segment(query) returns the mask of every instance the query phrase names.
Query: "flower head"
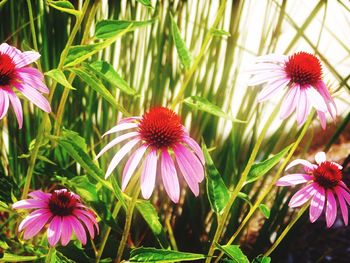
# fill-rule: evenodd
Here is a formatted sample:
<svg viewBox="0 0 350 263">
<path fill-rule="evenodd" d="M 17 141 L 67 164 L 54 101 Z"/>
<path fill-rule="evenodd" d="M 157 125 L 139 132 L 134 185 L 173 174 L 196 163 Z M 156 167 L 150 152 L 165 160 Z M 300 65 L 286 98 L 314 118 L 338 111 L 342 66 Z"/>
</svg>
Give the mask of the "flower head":
<svg viewBox="0 0 350 263">
<path fill-rule="evenodd" d="M 304 183 L 308 183 L 292 197 L 289 204 L 290 207 L 296 207 L 301 206 L 311 199 L 309 214 L 310 214 L 310 220 L 312 223 L 316 221 L 325 209 L 327 227 L 331 227 L 336 219 L 337 213 L 337 205 L 335 196 L 337 196 L 345 225 L 348 225 L 348 210 L 347 205 L 350 205 L 350 191 L 342 180 L 342 166 L 334 162 L 328 161 L 327 162 L 325 152 L 320 152 L 316 154 L 315 159 L 317 164 L 312 164 L 306 160 L 298 159 L 293 161 L 287 166 L 286 170 L 296 165 L 300 164 L 304 166 L 304 173 L 291 174 L 284 176 L 277 181 L 276 185 L 281 186 L 290 186 Z"/>
<path fill-rule="evenodd" d="M 258 96 L 258 101 L 262 102 L 274 97 L 276 92 L 287 87 L 288 90 L 281 107 L 280 116 L 283 120 L 291 115 L 294 110 L 296 111 L 297 121 L 299 125 L 303 124 L 306 120 L 310 112 L 311 106 L 315 108 L 321 123 L 322 128 L 325 129 L 326 125 L 326 113 L 330 113 L 331 117 L 334 118 L 336 114 L 336 106 L 322 78 L 322 67 L 318 58 L 310 53 L 303 52 L 299 52 L 289 56 L 272 54 L 258 57 L 255 65 L 247 70 L 254 75 L 249 81 L 249 85 L 255 85 L 267 83 L 266 87 L 262 90 Z"/>
<path fill-rule="evenodd" d="M 119 163 L 125 156 L 129 152 L 137 145 L 137 149 L 133 151 L 124 168 L 122 178 L 122 190 L 124 191 L 131 177 L 141 162 L 143 166 L 141 176 L 141 191 L 144 198 L 148 199 L 151 195 L 154 188 L 157 171 L 159 169 L 165 189 L 172 201 L 176 203 L 179 201 L 180 191 L 179 182 L 177 174 L 181 172 L 185 180 L 194 194 L 198 197 L 199 191 L 199 184 L 204 178 L 204 159 L 203 154 L 199 146 L 189 135 L 177 114 L 171 110 L 163 107 L 156 107 L 147 112 L 141 117 L 132 117 L 123 119 L 114 127 L 104 135 L 131 129 L 129 132 L 119 136 L 114 139 L 103 148 L 96 158 L 98 158 L 109 149 L 122 142 L 128 140 L 114 156 L 106 172 L 106 178 L 108 178 Z M 144 161 L 141 160 L 144 155 Z"/>
<path fill-rule="evenodd" d="M 33 191 L 28 195 L 33 198 L 19 201 L 13 204 L 13 209 L 35 209 L 19 224 L 19 231 L 24 230 L 24 239 L 29 239 L 38 234 L 45 225 L 48 224 L 47 237 L 48 235 L 48 241 L 51 246 L 55 246 L 60 239 L 63 247 L 68 244 L 74 231 L 77 238 L 81 243 L 85 245 L 87 240 L 86 233 L 86 228 L 89 233 L 91 238 L 93 239 L 95 234 L 95 227 L 97 232 L 99 231 L 98 225 L 96 221 L 96 217 L 93 211 L 81 203 L 80 197 L 76 194 L 65 189 L 54 190 L 53 193 L 45 193 L 41 190 Z"/>
<path fill-rule="evenodd" d="M 22 52 L 16 48 L 4 43 L 0 45 L 0 120 L 6 115 L 10 103 L 11 103 L 20 128 L 22 127 L 23 121 L 23 116 L 21 103 L 14 90 L 15 89 L 41 109 L 47 112 L 51 111 L 49 103 L 45 97 L 40 93 L 50 93 L 44 82 L 44 78 L 42 73 L 36 69 L 31 67 L 26 66 L 39 59 L 40 55 L 38 52 L 30 51 Z"/>
</svg>

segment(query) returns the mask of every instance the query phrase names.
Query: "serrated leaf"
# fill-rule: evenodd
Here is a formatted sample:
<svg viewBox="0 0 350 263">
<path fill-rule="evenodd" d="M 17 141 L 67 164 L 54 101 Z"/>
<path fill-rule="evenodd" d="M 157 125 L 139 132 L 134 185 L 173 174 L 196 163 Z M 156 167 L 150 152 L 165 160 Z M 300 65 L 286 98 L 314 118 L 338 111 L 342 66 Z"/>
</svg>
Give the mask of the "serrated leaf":
<svg viewBox="0 0 350 263">
<path fill-rule="evenodd" d="M 278 164 L 281 159 L 286 155 L 293 145 L 294 144 L 291 144 L 278 153 L 272 157 L 262 162 L 257 163 L 253 164 L 247 178 L 246 184 L 253 182 L 257 180 L 271 170 L 274 166 Z"/>
<path fill-rule="evenodd" d="M 65 76 L 63 72 L 64 71 L 62 71 L 58 69 L 52 69 L 44 74 L 48 76 L 63 86 L 70 89 L 75 90 L 76 90 L 68 81 Z"/>
<path fill-rule="evenodd" d="M 234 118 L 230 116 L 221 109 L 221 108 L 207 100 L 208 99 L 197 96 L 192 96 L 185 99 L 184 98 L 184 103 L 190 107 L 197 110 L 203 111 L 222 118 L 235 122 L 242 123 L 246 123 L 246 121 L 239 120 Z"/>
<path fill-rule="evenodd" d="M 215 28 L 212 28 L 211 30 L 211 34 L 214 36 L 229 36 L 232 35 L 228 32 L 224 30 Z"/>
<path fill-rule="evenodd" d="M 263 255 L 260 255 L 256 257 L 256 259 L 255 257 L 251 263 L 269 263 L 271 262 L 271 258 Z"/>
<path fill-rule="evenodd" d="M 108 102 L 117 110 L 121 112 L 126 116 L 130 116 L 130 114 L 125 110 L 123 106 L 119 104 L 115 98 L 109 91 L 102 83 L 100 80 L 99 80 L 94 76 L 88 73 L 87 68 L 83 66 L 79 68 L 69 68 L 69 70 L 76 74 L 78 76 L 100 95 Z"/>
<path fill-rule="evenodd" d="M 163 249 L 149 248 L 145 247 L 141 247 L 139 248 L 133 249 L 130 254 L 130 262 L 150 262 L 165 263 L 169 262 L 190 261 L 204 259 L 207 257 L 203 254 L 199 254 L 183 252 L 169 250 Z"/>
<path fill-rule="evenodd" d="M 204 154 L 206 166 L 207 173 L 206 174 L 206 179 L 207 193 L 211 208 L 215 213 L 221 214 L 226 205 L 228 201 L 230 196 L 229 191 L 224 182 L 220 174 L 216 168 L 207 149 L 206 145 L 202 142 L 202 149 Z"/>
<path fill-rule="evenodd" d="M 126 30 L 131 31 L 136 29 L 137 28 L 149 25 L 155 22 L 157 20 L 155 19 L 149 19 L 151 20 L 142 21 L 138 21 L 116 20 L 102 20 L 97 22 L 95 32 L 95 37 L 99 39 L 106 39 L 114 37 L 119 33 Z"/>
<path fill-rule="evenodd" d="M 127 82 L 116 72 L 112 65 L 105 61 L 96 61 L 90 64 L 86 64 L 87 67 L 97 75 L 107 81 L 111 84 L 117 87 L 124 92 L 130 95 L 136 95 L 137 93 L 135 89 L 131 88 Z"/>
<path fill-rule="evenodd" d="M 77 16 L 78 16 L 82 13 L 80 11 L 76 10 L 75 9 L 73 5 L 73 4 L 68 1 L 62 0 L 58 0 L 60 1 L 47 1 L 48 5 L 60 11 Z"/>
<path fill-rule="evenodd" d="M 158 214 L 156 210 L 152 204 L 149 201 L 139 200 L 136 203 L 136 207 L 144 219 L 163 248 L 168 248 L 169 244 L 166 238 L 165 231 L 164 233 L 163 227 L 159 220 Z"/>
<path fill-rule="evenodd" d="M 171 29 L 173 40 L 174 41 L 177 52 L 182 65 L 183 65 L 185 69 L 189 69 L 191 65 L 192 61 L 191 53 L 189 51 L 184 41 L 181 36 L 180 31 L 177 25 L 172 16 L 171 17 Z"/>
<path fill-rule="evenodd" d="M 259 207 L 259 209 L 267 219 L 270 217 L 270 209 L 264 204 L 260 204 Z"/>
<path fill-rule="evenodd" d="M 216 244 L 217 248 L 227 255 L 228 256 L 234 261 L 232 262 L 241 263 L 249 263 L 249 261 L 248 259 L 241 250 L 239 246 L 237 245 L 226 245 L 222 246 L 218 244 Z"/>
</svg>

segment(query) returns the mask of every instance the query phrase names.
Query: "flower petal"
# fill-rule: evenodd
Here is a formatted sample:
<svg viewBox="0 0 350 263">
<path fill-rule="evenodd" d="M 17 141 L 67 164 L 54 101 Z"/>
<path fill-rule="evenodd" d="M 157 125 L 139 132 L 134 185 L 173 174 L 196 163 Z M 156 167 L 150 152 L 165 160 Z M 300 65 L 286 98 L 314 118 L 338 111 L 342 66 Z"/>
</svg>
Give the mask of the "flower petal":
<svg viewBox="0 0 350 263">
<path fill-rule="evenodd" d="M 137 128 L 139 124 L 137 123 L 133 123 L 128 122 L 124 123 L 118 124 L 112 128 L 102 135 L 102 137 L 103 137 L 109 134 L 118 132 L 119 131 L 127 130 L 128 129 Z"/>
<path fill-rule="evenodd" d="M 315 109 L 323 112 L 327 112 L 327 107 L 326 103 L 318 91 L 314 88 L 310 86 L 311 87 L 304 88 L 306 93 L 307 93 L 307 97 L 310 103 Z"/>
<path fill-rule="evenodd" d="M 84 215 L 86 214 L 81 213 L 81 211 L 80 210 L 76 210 L 75 213 L 74 213 L 77 218 L 83 222 L 88 230 L 88 231 L 90 235 L 91 239 L 94 239 L 94 231 L 93 222 L 91 222 L 91 220 L 86 216 Z"/>
<path fill-rule="evenodd" d="M 47 208 L 47 202 L 43 201 L 44 200 L 30 199 L 24 199 L 26 200 L 22 200 L 15 202 L 12 206 L 12 208 L 17 209 L 32 209 L 43 208 Z"/>
<path fill-rule="evenodd" d="M 315 156 L 315 160 L 317 164 L 320 164 L 326 161 L 326 156 L 325 152 L 318 152 Z"/>
<path fill-rule="evenodd" d="M 327 227 L 329 228 L 334 224 L 337 214 L 337 206 L 335 198 L 333 193 L 332 190 L 328 189 L 327 188 L 327 193 L 326 191 L 327 197 L 326 215 L 326 219 Z"/>
<path fill-rule="evenodd" d="M 297 121 L 298 125 L 302 125 L 305 122 L 310 111 L 310 107 L 308 101 L 306 92 L 302 89 L 300 91 L 299 103 L 297 105 Z"/>
<path fill-rule="evenodd" d="M 61 244 L 62 246 L 66 246 L 69 242 L 71 238 L 73 230 L 72 226 L 71 225 L 70 220 L 67 220 L 67 217 L 63 217 L 62 219 L 62 223 L 61 240 Z"/>
<path fill-rule="evenodd" d="M 40 58 L 40 54 L 38 52 L 32 51 L 24 51 L 26 52 L 22 52 L 15 57 L 13 59 L 16 65 L 16 67 L 21 68 L 30 64 L 36 61 Z"/>
<path fill-rule="evenodd" d="M 156 175 L 157 169 L 157 153 L 156 149 L 151 149 L 151 150 L 147 156 L 144 165 L 141 177 L 141 189 L 142 195 L 145 199 L 149 199 L 153 191 L 155 184 Z"/>
<path fill-rule="evenodd" d="M 244 69 L 244 72 L 248 72 L 252 74 L 256 74 L 265 72 L 269 72 L 279 70 L 283 70 L 283 67 L 280 65 L 273 63 L 255 63 L 257 64 L 250 65 Z"/>
<path fill-rule="evenodd" d="M 326 116 L 324 112 L 318 111 L 317 112 L 318 118 L 319 118 L 322 129 L 325 130 L 326 128 Z"/>
<path fill-rule="evenodd" d="M 318 219 L 322 212 L 324 207 L 325 201 L 325 192 L 324 188 L 320 187 L 315 185 L 316 191 L 311 201 L 309 213 L 310 215 L 310 220 L 312 223 L 316 221 Z"/>
<path fill-rule="evenodd" d="M 72 216 L 69 216 L 65 219 L 69 220 L 70 223 L 75 233 L 78 240 L 84 245 L 85 245 L 87 240 L 86 235 L 85 229 L 84 228 L 81 223 L 76 217 Z"/>
<path fill-rule="evenodd" d="M 278 186 L 290 186 L 299 184 L 307 182 L 311 180 L 312 180 L 312 176 L 311 176 L 307 174 L 290 174 L 285 176 L 284 176 L 277 181 L 276 184 Z"/>
<path fill-rule="evenodd" d="M 166 191 L 171 200 L 175 203 L 178 203 L 180 194 L 180 190 L 179 183 L 176 171 L 174 162 L 173 160 L 166 149 L 162 149 L 161 168 L 161 172 L 163 184 Z"/>
<path fill-rule="evenodd" d="M 9 105 L 9 98 L 7 92 L 5 92 L 0 86 L 0 119 L 2 119 L 7 113 Z"/>
<path fill-rule="evenodd" d="M 21 130 L 23 123 L 23 117 L 22 106 L 20 101 L 16 94 L 10 88 L 6 88 L 3 90 L 6 90 L 8 97 L 9 98 L 13 108 L 15 114 L 18 122 L 19 127 Z"/>
<path fill-rule="evenodd" d="M 40 232 L 41 230 L 49 220 L 51 217 L 51 213 L 47 212 L 48 213 L 43 213 L 36 217 L 31 222 L 26 225 L 23 238 L 26 240 L 31 238 Z"/>
<path fill-rule="evenodd" d="M 257 98 L 258 102 L 262 102 L 269 99 L 270 98 L 279 90 L 282 90 L 290 81 L 290 79 L 288 78 L 284 78 L 271 82 L 267 83 L 266 87 L 259 93 Z"/>
<path fill-rule="evenodd" d="M 281 107 L 280 114 L 280 118 L 283 119 L 287 118 L 294 110 L 296 107 L 297 103 L 299 99 L 300 93 L 300 86 L 296 84 L 291 84 L 293 85 L 290 85 L 289 89 L 285 97 Z"/>
<path fill-rule="evenodd" d="M 38 217 L 48 214 L 50 215 L 49 210 L 47 209 L 39 209 L 34 211 L 24 218 L 19 225 L 18 230 L 20 232 L 24 229 L 29 225 L 37 220 Z"/>
<path fill-rule="evenodd" d="M 26 83 L 35 89 L 43 93 L 49 93 L 49 88 L 45 85 L 44 80 L 43 74 L 38 70 L 34 68 L 28 67 L 23 68 L 17 69 L 17 75 L 22 81 L 22 82 Z"/>
<path fill-rule="evenodd" d="M 50 193 L 46 193 L 41 190 L 35 190 L 37 191 L 33 191 L 28 194 L 28 196 L 29 196 L 35 199 L 39 200 L 48 201 L 48 200 L 51 196 L 51 194 Z"/>
<path fill-rule="evenodd" d="M 62 221 L 61 216 L 54 216 L 52 220 L 47 231 L 47 233 L 48 241 L 51 246 L 55 246 L 59 240 L 61 235 L 62 223 Z"/>
<path fill-rule="evenodd" d="M 344 223 L 347 227 L 348 224 L 348 210 L 347 205 L 344 198 L 340 190 L 338 189 L 341 187 L 337 186 L 335 188 L 335 192 L 337 195 L 339 201 L 341 212 L 343 217 Z"/>
<path fill-rule="evenodd" d="M 302 159 L 297 159 L 295 160 L 294 160 L 290 163 L 289 164 L 285 169 L 285 171 L 289 170 L 292 167 L 300 164 L 306 167 L 311 170 L 315 169 L 314 168 L 313 163 L 312 165 L 309 161 Z"/>
<path fill-rule="evenodd" d="M 316 191 L 315 184 L 313 183 L 304 187 L 300 190 L 294 194 L 289 203 L 289 206 L 292 207 L 297 207 L 302 205 L 308 201 L 315 193 Z"/>
<path fill-rule="evenodd" d="M 51 108 L 49 103 L 47 99 L 40 93 L 36 90 L 28 85 L 24 83 L 16 83 L 14 86 L 29 100 L 41 109 L 46 112 L 49 113 L 51 112 Z"/>
<path fill-rule="evenodd" d="M 90 219 L 90 220 L 94 225 L 97 231 L 98 234 L 99 232 L 99 228 L 98 224 L 96 220 L 96 216 L 95 216 L 94 212 L 89 209 L 89 210 L 80 209 L 79 211 L 83 214 Z"/>
<path fill-rule="evenodd" d="M 284 62 L 288 61 L 288 56 L 284 55 L 276 54 L 272 53 L 270 54 L 269 54 L 257 57 L 256 60 L 258 62 L 263 62 L 280 63 L 286 63 Z"/>
<path fill-rule="evenodd" d="M 204 166 L 205 162 L 205 161 L 203 153 L 200 147 L 196 141 L 189 136 L 187 135 L 185 135 L 183 140 L 196 154 Z"/>
<path fill-rule="evenodd" d="M 282 71 L 277 71 L 273 72 L 263 73 L 257 74 L 250 78 L 250 79 L 247 84 L 249 86 L 253 86 L 257 85 L 270 81 L 275 81 L 279 79 L 285 79 L 286 77 L 286 76 L 285 72 L 281 70 Z"/>
</svg>

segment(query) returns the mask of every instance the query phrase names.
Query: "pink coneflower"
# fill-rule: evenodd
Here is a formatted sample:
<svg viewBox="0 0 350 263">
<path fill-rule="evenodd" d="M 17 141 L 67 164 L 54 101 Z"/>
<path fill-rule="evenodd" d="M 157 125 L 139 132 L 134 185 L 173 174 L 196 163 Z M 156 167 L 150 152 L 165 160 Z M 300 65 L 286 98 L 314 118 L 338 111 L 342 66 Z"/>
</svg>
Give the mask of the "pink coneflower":
<svg viewBox="0 0 350 263">
<path fill-rule="evenodd" d="M 151 195 L 154 188 L 157 171 L 158 168 L 161 175 L 165 190 L 173 202 L 177 203 L 179 201 L 180 191 L 179 183 L 177 174 L 179 170 L 195 196 L 199 195 L 199 184 L 204 178 L 204 157 L 200 147 L 189 135 L 177 114 L 171 110 L 163 107 L 157 107 L 152 109 L 141 117 L 134 117 L 122 119 L 119 124 L 103 135 L 105 135 L 129 129 L 133 129 L 129 132 L 117 137 L 105 146 L 97 156 L 98 159 L 105 152 L 122 141 L 129 140 L 115 155 L 110 163 L 106 173 L 106 179 L 110 176 L 112 172 L 125 155 L 129 152 L 138 144 L 137 148 L 128 160 L 123 171 L 122 178 L 122 190 L 124 191 L 131 177 L 140 163 L 143 156 L 145 156 L 141 177 L 141 188 L 142 196 L 147 200 Z M 175 157 L 176 163 L 174 162 Z"/>
<path fill-rule="evenodd" d="M 301 206 L 311 199 L 310 210 L 310 221 L 313 223 L 318 219 L 325 207 L 325 211 L 327 227 L 331 227 L 336 219 L 337 213 L 337 205 L 335 195 L 337 196 L 345 225 L 348 225 L 348 211 L 347 204 L 350 205 L 350 191 L 342 180 L 342 166 L 334 162 L 328 161 L 327 162 L 325 152 L 320 152 L 316 154 L 315 159 L 317 164 L 312 164 L 306 160 L 298 159 L 293 161 L 287 166 L 286 170 L 296 165 L 300 164 L 304 166 L 305 173 L 290 174 L 277 181 L 276 185 L 281 186 L 290 186 L 304 183 L 308 183 L 292 197 L 289 204 L 290 207 L 297 207 Z"/>
<path fill-rule="evenodd" d="M 311 54 L 304 52 L 299 52 L 289 56 L 273 54 L 258 57 L 255 65 L 247 70 L 254 75 L 249 82 L 250 86 L 267 83 L 267 86 L 262 90 L 258 96 L 258 101 L 261 102 L 273 98 L 276 92 L 287 87 L 288 90 L 281 107 L 280 116 L 283 119 L 287 118 L 296 109 L 297 121 L 299 125 L 303 124 L 306 120 L 310 112 L 310 107 L 316 108 L 323 130 L 326 126 L 326 118 L 325 114 L 329 112 L 333 120 L 336 114 L 336 106 L 322 78 L 322 67 L 318 58 Z"/>
<path fill-rule="evenodd" d="M 20 223 L 18 231 L 24 230 L 24 239 L 30 239 L 41 231 L 47 223 L 49 225 L 47 232 L 48 241 L 51 246 L 55 246 L 60 239 L 63 247 L 68 244 L 74 231 L 77 238 L 81 243 L 85 245 L 87 240 L 86 233 L 86 228 L 93 240 L 95 232 L 94 225 L 98 233 L 99 229 L 94 212 L 81 203 L 80 197 L 76 194 L 65 189 L 59 189 L 61 190 L 56 190 L 52 193 L 45 193 L 40 190 L 34 191 L 27 195 L 33 198 L 19 201 L 13 204 L 13 209 L 36 209 L 32 212 Z"/>
<path fill-rule="evenodd" d="M 46 112 L 52 112 L 48 100 L 39 92 L 46 93 L 50 93 L 44 82 L 44 78 L 42 73 L 35 68 L 25 67 L 39 59 L 40 55 L 38 52 L 30 51 L 22 52 L 16 48 L 4 43 L 0 45 L 0 120 L 6 115 L 10 101 L 11 103 L 20 128 L 22 128 L 23 120 L 23 116 L 21 103 L 14 90 L 14 88 L 33 103 Z"/>
</svg>

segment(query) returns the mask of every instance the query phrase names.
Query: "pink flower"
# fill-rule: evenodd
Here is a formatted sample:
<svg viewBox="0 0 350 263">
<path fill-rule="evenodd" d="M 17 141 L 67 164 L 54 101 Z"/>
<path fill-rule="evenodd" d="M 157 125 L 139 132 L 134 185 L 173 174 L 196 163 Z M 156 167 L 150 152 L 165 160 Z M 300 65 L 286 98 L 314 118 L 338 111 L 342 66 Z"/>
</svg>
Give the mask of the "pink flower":
<svg viewBox="0 0 350 263">
<path fill-rule="evenodd" d="M 86 233 L 86 228 L 89 233 L 92 240 L 95 234 L 94 225 L 98 233 L 99 229 L 94 212 L 81 203 L 80 197 L 72 192 L 70 192 L 65 189 L 56 190 L 52 193 L 45 193 L 40 190 L 34 191 L 28 195 L 33 198 L 19 201 L 13 204 L 13 209 L 36 209 L 32 212 L 20 223 L 18 231 L 24 230 L 24 239 L 30 239 L 41 231 L 47 223 L 49 224 L 47 232 L 48 241 L 51 246 L 55 246 L 60 239 L 63 247 L 68 244 L 74 231 L 77 238 L 81 243 L 85 245 L 87 240 Z"/>
<path fill-rule="evenodd" d="M 177 174 L 181 173 L 195 196 L 199 196 L 199 184 L 204 178 L 204 157 L 200 147 L 189 135 L 185 128 L 181 123 L 179 116 L 171 110 L 163 107 L 157 107 L 152 109 L 141 117 L 134 117 L 122 119 L 117 125 L 103 135 L 130 129 L 131 131 L 115 138 L 103 148 L 96 158 L 98 158 L 109 149 L 123 141 L 128 140 L 114 156 L 106 172 L 106 179 L 110 176 L 112 172 L 127 153 L 132 151 L 135 146 L 138 145 L 136 149 L 126 163 L 122 176 L 122 190 L 124 191 L 131 178 L 139 164 L 143 164 L 141 179 L 141 189 L 142 195 L 146 200 L 150 197 L 154 189 L 157 170 L 159 170 L 166 191 L 172 201 L 176 203 L 179 201 L 180 191 L 179 182 Z M 141 162 L 142 156 L 145 156 L 145 160 Z M 174 161 L 175 156 L 176 165 Z"/>
<path fill-rule="evenodd" d="M 350 191 L 342 180 L 342 166 L 334 162 L 328 161 L 327 162 L 325 152 L 320 152 L 316 154 L 315 159 L 317 164 L 312 164 L 306 160 L 298 159 L 293 161 L 287 166 L 286 170 L 296 165 L 300 164 L 304 166 L 305 173 L 290 174 L 281 178 L 276 183 L 277 186 L 291 186 L 303 183 L 308 183 L 292 197 L 289 204 L 290 207 L 300 207 L 311 199 L 309 214 L 310 214 L 310 221 L 313 223 L 318 219 L 325 207 L 325 211 L 327 227 L 331 227 L 336 219 L 337 213 L 337 205 L 335 197 L 336 195 L 339 202 L 341 211 L 345 225 L 348 225 L 348 210 L 347 205 L 350 205 Z"/>
<path fill-rule="evenodd" d="M 283 102 L 280 112 L 280 117 L 283 119 L 287 118 L 295 109 L 298 124 L 300 125 L 305 122 L 310 112 L 310 108 L 314 107 L 317 111 L 322 128 L 326 129 L 326 118 L 325 114 L 329 112 L 333 120 L 336 114 L 336 106 L 322 78 L 322 67 L 318 58 L 311 54 L 304 52 L 299 52 L 289 56 L 273 54 L 258 57 L 255 64 L 247 70 L 254 75 L 249 82 L 250 86 L 267 83 L 266 87 L 262 90 L 258 96 L 258 101 L 261 102 L 275 97 L 277 91 L 282 90 L 287 87 L 288 90 Z"/>
<path fill-rule="evenodd" d="M 39 59 L 40 55 L 39 53 L 32 51 L 21 52 L 21 51 L 5 43 L 0 45 L 0 120 L 7 114 L 10 101 L 11 103 L 20 128 L 22 128 L 23 120 L 23 116 L 21 103 L 14 90 L 14 88 L 21 93 L 21 94 L 43 110 L 47 112 L 52 112 L 48 100 L 39 92 L 46 93 L 50 93 L 44 82 L 44 78 L 41 72 L 34 68 L 26 67 L 28 65 Z"/>
</svg>

